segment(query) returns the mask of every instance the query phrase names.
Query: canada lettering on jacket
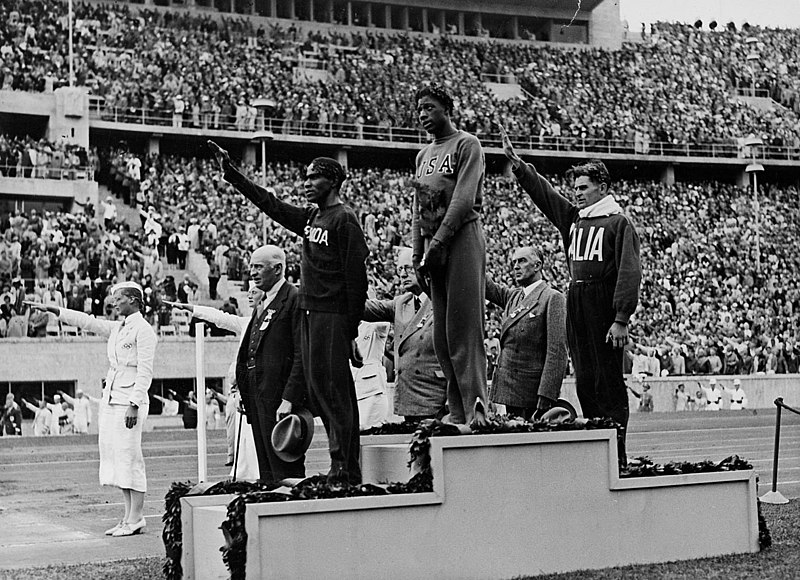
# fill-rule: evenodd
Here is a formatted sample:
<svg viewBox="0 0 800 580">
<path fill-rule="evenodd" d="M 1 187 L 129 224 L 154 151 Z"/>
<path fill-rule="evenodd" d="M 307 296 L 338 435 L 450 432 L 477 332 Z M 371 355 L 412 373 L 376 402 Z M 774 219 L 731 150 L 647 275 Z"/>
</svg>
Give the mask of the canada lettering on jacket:
<svg viewBox="0 0 800 580">
<path fill-rule="evenodd" d="M 306 238 L 310 241 L 315 243 L 322 244 L 329 246 L 328 239 L 328 230 L 320 227 L 312 227 L 307 225 L 304 229 L 304 233 Z"/>
<path fill-rule="evenodd" d="M 594 261 L 603 262 L 603 257 L 602 248 L 605 228 L 592 226 L 587 229 L 581 228 L 573 228 L 570 233 L 569 257 L 571 261 Z"/>
<path fill-rule="evenodd" d="M 429 176 L 435 173 L 450 174 L 454 173 L 453 172 L 451 153 L 444 156 L 440 164 L 439 162 L 439 156 L 432 157 L 420 164 L 419 170 L 417 174 L 417 178 L 424 176 Z"/>
</svg>

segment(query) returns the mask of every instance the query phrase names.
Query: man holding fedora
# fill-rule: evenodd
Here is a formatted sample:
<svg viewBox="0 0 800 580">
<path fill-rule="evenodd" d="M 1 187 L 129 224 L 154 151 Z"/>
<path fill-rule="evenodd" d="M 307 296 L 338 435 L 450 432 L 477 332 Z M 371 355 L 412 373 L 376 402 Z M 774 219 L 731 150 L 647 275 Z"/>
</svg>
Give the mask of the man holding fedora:
<svg viewBox="0 0 800 580">
<path fill-rule="evenodd" d="M 286 261 L 284 251 L 277 246 L 267 245 L 255 250 L 250 259 L 250 276 L 256 287 L 266 294 L 256 305 L 241 342 L 236 365 L 236 380 L 249 421 L 252 426 L 259 469 L 259 479 L 263 481 L 278 481 L 288 477 L 305 477 L 304 457 L 302 453 L 287 461 L 275 452 L 271 442 L 273 428 L 280 419 L 295 412 L 306 403 L 306 391 L 300 349 L 300 312 L 298 306 L 298 290 L 284 280 Z"/>
<path fill-rule="evenodd" d="M 319 413 L 328 436 L 331 465 L 327 479 L 330 485 L 361 484 L 359 418 L 355 386 L 348 362 L 360 359 L 356 339 L 367 296 L 366 259 L 369 253 L 359 219 L 353 210 L 342 202 L 340 191 L 347 176 L 342 166 L 336 160 L 324 157 L 315 158 L 308 166 L 303 184 L 306 200 L 315 206 L 297 206 L 278 199 L 273 188 L 262 188 L 248 179 L 232 165 L 229 153 L 212 141 L 208 141 L 226 180 L 270 217 L 303 239 L 299 294 L 301 355 L 311 404 Z"/>
<path fill-rule="evenodd" d="M 563 294 L 549 287 L 542 277 L 544 258 L 542 252 L 532 246 L 515 249 L 512 259 L 514 277 L 518 287 L 512 288 L 501 285 L 486 277 L 486 299 L 504 308 L 500 336 L 501 349 L 493 379 L 490 398 L 495 403 L 505 405 L 507 413 L 527 420 L 538 419 L 555 404 L 559 396 L 567 363 L 566 340 L 566 300 Z"/>
</svg>

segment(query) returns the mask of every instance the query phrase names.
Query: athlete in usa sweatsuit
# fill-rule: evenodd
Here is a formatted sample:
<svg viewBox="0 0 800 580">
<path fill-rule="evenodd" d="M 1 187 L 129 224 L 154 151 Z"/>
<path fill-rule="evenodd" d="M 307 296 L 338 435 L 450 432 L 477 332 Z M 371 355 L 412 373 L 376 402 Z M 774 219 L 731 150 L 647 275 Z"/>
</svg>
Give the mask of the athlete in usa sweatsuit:
<svg viewBox="0 0 800 580">
<path fill-rule="evenodd" d="M 607 190 L 607 171 L 601 162 L 590 162 L 581 167 L 602 171 L 605 187 L 581 169 L 575 167 L 575 190 L 581 209 L 556 192 L 549 182 L 538 174 L 532 165 L 524 163 L 513 151 L 510 141 L 504 131 L 504 149 L 512 164 L 516 178 L 535 204 L 556 227 L 561 235 L 567 257 L 570 279 L 567 300 L 567 331 L 569 347 L 575 369 L 577 394 L 585 417 L 610 417 L 622 426 L 617 440 L 620 464 L 626 464 L 625 437 L 629 414 L 627 391 L 622 369 L 623 348 L 628 339 L 627 324 L 637 307 L 642 273 L 639 252 L 639 238 L 633 225 Z M 587 188 L 594 191 L 589 197 L 583 192 Z"/>
<path fill-rule="evenodd" d="M 434 141 L 421 150 L 416 159 L 416 194 L 413 206 L 413 259 L 423 290 L 428 282 L 434 318 L 433 335 L 435 352 L 447 381 L 447 398 L 451 422 L 461 424 L 482 423 L 485 417 L 487 397 L 486 360 L 484 341 L 486 251 L 480 218 L 485 165 L 483 151 L 477 138 L 453 127 L 449 119 L 453 100 L 439 87 L 426 87 L 417 92 L 418 112 L 421 124 L 434 137 Z"/>
<path fill-rule="evenodd" d="M 328 435 L 331 466 L 328 476 L 329 483 L 361 484 L 359 418 L 355 387 L 349 364 L 351 357 L 358 356 L 353 351 L 367 295 L 367 278 L 365 260 L 369 253 L 359 221 L 353 210 L 339 200 L 338 193 L 345 176 L 344 171 L 335 159 L 317 158 L 307 168 L 305 187 L 307 199 L 320 207 L 298 207 L 277 199 L 273 190 L 256 185 L 233 167 L 226 152 L 209 141 L 224 172 L 224 178 L 274 220 L 303 239 L 300 285 L 301 333 L 301 355 L 312 407 L 319 413 Z"/>
</svg>

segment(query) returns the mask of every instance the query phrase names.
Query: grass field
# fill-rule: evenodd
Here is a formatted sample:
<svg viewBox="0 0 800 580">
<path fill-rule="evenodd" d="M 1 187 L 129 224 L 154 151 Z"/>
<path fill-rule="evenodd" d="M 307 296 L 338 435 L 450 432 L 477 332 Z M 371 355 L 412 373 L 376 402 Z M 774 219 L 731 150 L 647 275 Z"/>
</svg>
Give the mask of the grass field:
<svg viewBox="0 0 800 580">
<path fill-rule="evenodd" d="M 794 499 L 787 506 L 762 505 L 762 510 L 772 536 L 772 547 L 760 553 L 736 555 L 666 563 L 632 566 L 540 576 L 536 576 L 537 580 L 622 580 L 699 579 L 714 578 L 730 580 L 773 579 L 786 579 L 800 577 L 800 500 Z M 149 558 L 96 563 L 75 566 L 52 566 L 0 572 L 2 580 L 103 580 L 111 578 L 118 580 L 156 580 L 162 578 L 161 568 L 162 560 L 161 556 Z"/>
</svg>

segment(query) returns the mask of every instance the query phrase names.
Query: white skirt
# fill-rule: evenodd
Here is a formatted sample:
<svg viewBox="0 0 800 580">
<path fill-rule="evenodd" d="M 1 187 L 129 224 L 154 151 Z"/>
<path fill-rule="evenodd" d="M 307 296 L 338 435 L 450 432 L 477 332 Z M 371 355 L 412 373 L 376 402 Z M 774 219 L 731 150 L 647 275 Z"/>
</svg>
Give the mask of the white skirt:
<svg viewBox="0 0 800 580">
<path fill-rule="evenodd" d="M 235 436 L 239 440 L 239 421 L 242 421 L 241 428 L 241 434 L 238 452 L 238 458 L 235 459 L 235 465 L 231 469 L 231 476 L 236 476 L 237 480 L 252 481 L 258 480 L 260 475 L 252 427 L 246 417 L 242 417 L 241 413 L 235 412 L 234 416 Z M 234 448 L 237 442 L 234 441 Z"/>
<path fill-rule="evenodd" d="M 147 491 L 146 475 L 141 443 L 143 425 L 147 417 L 149 409 L 148 405 L 141 406 L 138 411 L 138 419 L 136 425 L 129 430 L 125 425 L 125 415 L 128 405 L 110 405 L 101 401 L 98 415 L 99 447 L 100 461 L 99 476 L 100 484 L 143 492 Z"/>
</svg>

